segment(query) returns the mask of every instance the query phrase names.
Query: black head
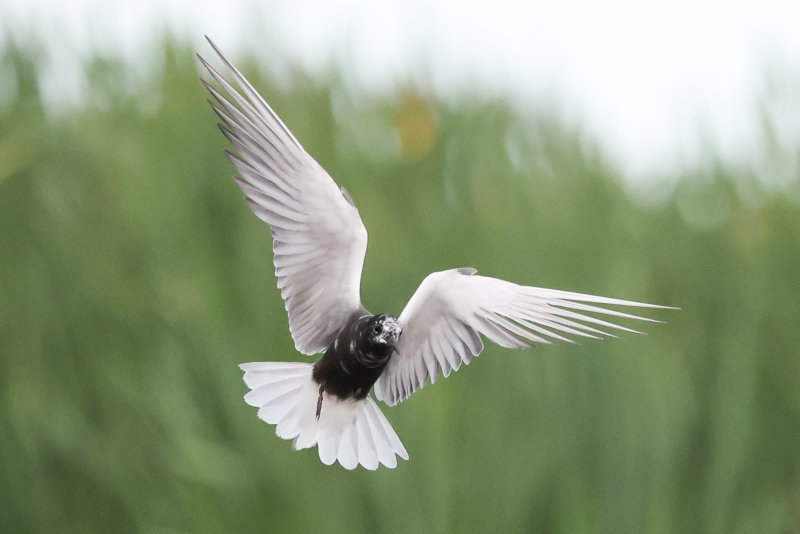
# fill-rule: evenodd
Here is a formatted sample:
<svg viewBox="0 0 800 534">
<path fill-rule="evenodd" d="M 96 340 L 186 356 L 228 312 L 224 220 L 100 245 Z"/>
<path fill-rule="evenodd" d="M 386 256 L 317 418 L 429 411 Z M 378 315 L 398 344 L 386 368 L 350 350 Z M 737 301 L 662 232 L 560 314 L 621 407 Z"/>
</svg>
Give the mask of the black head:
<svg viewBox="0 0 800 534">
<path fill-rule="evenodd" d="M 386 314 L 371 317 L 368 322 L 368 329 L 367 333 L 371 344 L 378 346 L 386 345 L 394 348 L 402 332 L 402 327 L 393 316 Z"/>
<path fill-rule="evenodd" d="M 362 318 L 358 327 L 356 358 L 364 365 L 373 366 L 385 364 L 393 353 L 397 351 L 396 345 L 402 333 L 402 328 L 395 318 L 387 314 Z"/>
</svg>

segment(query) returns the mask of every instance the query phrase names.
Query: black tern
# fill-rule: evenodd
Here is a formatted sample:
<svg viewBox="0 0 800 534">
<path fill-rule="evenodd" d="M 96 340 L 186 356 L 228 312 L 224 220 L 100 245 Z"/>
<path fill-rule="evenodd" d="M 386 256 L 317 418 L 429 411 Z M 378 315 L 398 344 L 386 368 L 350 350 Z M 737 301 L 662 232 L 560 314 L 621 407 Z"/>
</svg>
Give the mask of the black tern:
<svg viewBox="0 0 800 534">
<path fill-rule="evenodd" d="M 408 460 L 407 451 L 371 395 L 393 407 L 426 384 L 457 370 L 483 351 L 483 337 L 506 348 L 527 348 L 537 344 L 572 341 L 567 336 L 591 338 L 616 337 L 607 330 L 637 331 L 594 316 L 659 322 L 603 306 L 669 308 L 662 306 L 551 289 L 531 287 L 477 274 L 473 268 L 458 268 L 430 274 L 422 282 L 397 318 L 387 314 L 373 315 L 361 304 L 360 283 L 368 236 L 352 197 L 314 160 L 257 91 L 209 40 L 237 86 L 238 90 L 198 55 L 215 84 L 202 81 L 212 96 L 211 104 L 221 121 L 220 128 L 237 152 L 224 151 L 239 175 L 235 179 L 252 211 L 271 228 L 277 283 L 288 314 L 289 328 L 297 350 L 305 355 L 324 354 L 316 363 L 254 362 L 240 365 L 249 391 L 243 399 L 258 410 L 258 418 L 276 426 L 278 437 L 292 440 L 296 450 L 317 446 L 320 460 L 329 466 L 338 461 L 345 469 L 397 467 L 397 456 Z"/>
</svg>

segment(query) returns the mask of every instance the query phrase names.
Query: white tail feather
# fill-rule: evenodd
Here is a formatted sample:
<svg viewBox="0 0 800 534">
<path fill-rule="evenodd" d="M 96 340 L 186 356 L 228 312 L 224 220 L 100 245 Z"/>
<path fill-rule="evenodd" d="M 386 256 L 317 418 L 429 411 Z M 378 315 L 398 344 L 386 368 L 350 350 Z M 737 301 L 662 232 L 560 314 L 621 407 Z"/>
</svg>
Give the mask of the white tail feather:
<svg viewBox="0 0 800 534">
<path fill-rule="evenodd" d="M 294 448 L 298 450 L 318 446 L 319 459 L 328 466 L 337 461 L 344 467 L 351 470 L 360 465 L 374 471 L 380 463 L 389 468 L 397 467 L 396 455 L 407 460 L 408 454 L 392 427 L 378 407 L 371 395 L 362 400 L 349 399 L 345 401 L 323 392 L 323 400 L 319 419 L 315 418 L 320 387 L 312 378 L 313 365 L 305 363 L 273 362 L 254 362 L 239 365 L 244 372 L 244 381 L 251 390 L 243 397 L 248 404 L 258 408 L 258 417 L 268 423 L 276 425 L 276 434 L 283 439 L 292 439 Z"/>
</svg>

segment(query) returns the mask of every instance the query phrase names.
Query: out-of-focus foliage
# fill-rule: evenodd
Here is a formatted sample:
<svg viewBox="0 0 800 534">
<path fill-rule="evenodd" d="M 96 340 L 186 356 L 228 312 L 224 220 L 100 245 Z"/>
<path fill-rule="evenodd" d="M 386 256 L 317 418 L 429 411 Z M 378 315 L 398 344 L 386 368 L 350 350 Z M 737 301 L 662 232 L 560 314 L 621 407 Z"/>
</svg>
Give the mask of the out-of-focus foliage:
<svg viewBox="0 0 800 534">
<path fill-rule="evenodd" d="M 269 231 L 242 202 L 204 93 L 191 49 L 168 45 L 161 74 L 142 87 L 125 86 L 124 66 L 99 60 L 88 67 L 92 105 L 52 117 L 42 109 L 37 92 L 36 64 L 24 50 L 8 46 L 0 61 L 3 92 L 0 113 L 0 529 L 4 532 L 391 532 L 732 533 L 800 531 L 800 211 L 789 195 L 766 192 L 751 173 L 714 166 L 681 177 L 674 193 L 647 207 L 633 201 L 591 141 L 549 117 L 522 119 L 503 102 L 474 101 L 450 107 L 407 89 L 392 97 L 355 102 L 337 80 L 320 81 L 301 76 L 278 88 L 245 61 L 243 68 L 320 163 L 353 194 L 371 237 L 362 286 L 367 308 L 397 314 L 422 278 L 431 271 L 463 265 L 518 282 L 679 306 L 683 311 L 654 313 L 668 325 L 645 325 L 648 335 L 515 352 L 491 346 L 473 364 L 386 412 L 411 455 L 397 470 L 353 471 L 321 465 L 314 450 L 295 452 L 240 399 L 245 392 L 236 363 L 255 360 L 297 360 L 272 272 Z"/>
</svg>

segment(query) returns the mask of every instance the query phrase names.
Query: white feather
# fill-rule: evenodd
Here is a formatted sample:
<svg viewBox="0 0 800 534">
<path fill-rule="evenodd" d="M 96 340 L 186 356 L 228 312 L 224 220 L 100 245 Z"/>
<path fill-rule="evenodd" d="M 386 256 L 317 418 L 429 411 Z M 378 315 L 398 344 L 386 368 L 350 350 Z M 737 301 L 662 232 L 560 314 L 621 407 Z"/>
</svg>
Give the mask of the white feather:
<svg viewBox="0 0 800 534">
<path fill-rule="evenodd" d="M 397 466 L 396 455 L 407 460 L 408 454 L 395 432 L 370 395 L 362 400 L 342 400 L 324 392 L 320 418 L 315 419 L 320 386 L 312 380 L 313 365 L 305 363 L 266 362 L 254 362 L 239 365 L 244 372 L 244 382 L 252 390 L 245 395 L 245 401 L 252 406 L 258 407 L 258 417 L 268 423 L 276 425 L 276 434 L 283 439 L 292 440 L 294 448 L 298 450 L 317 446 L 320 460 L 328 466 L 338 461 L 345 469 L 353 469 L 359 465 L 371 470 L 377 469 L 379 464 L 392 468 Z"/>
<path fill-rule="evenodd" d="M 322 353 L 351 313 L 362 308 L 360 296 L 360 281 L 367 244 L 367 232 L 351 199 L 306 151 L 271 108 L 237 69 L 211 44 L 237 84 L 238 90 L 211 67 L 202 57 L 198 57 L 220 89 L 205 84 L 215 100 L 212 105 L 222 121 L 221 128 L 239 155 L 228 155 L 241 177 L 235 181 L 245 194 L 248 205 L 258 217 L 269 225 L 272 231 L 275 272 L 289 318 L 289 325 L 297 350 L 305 354 Z"/>
<path fill-rule="evenodd" d="M 572 341 L 563 334 L 590 338 L 615 337 L 597 327 L 639 333 L 635 330 L 589 315 L 598 314 L 627 319 L 653 321 L 646 318 L 595 305 L 596 304 L 634 307 L 665 308 L 661 306 L 557 290 L 523 286 L 494 278 L 475 275 L 475 269 L 463 268 L 433 273 L 425 278 L 406 306 L 398 319 L 404 330 L 398 345 L 398 354 L 391 359 L 386 369 L 375 384 L 375 392 L 378 399 L 393 405 L 406 399 L 415 391 L 423 386 L 429 377 L 432 384 L 440 373 L 445 377 L 482 352 L 483 346 L 479 334 L 506 348 L 526 348 L 536 343 L 550 344 L 554 341 Z"/>
</svg>

